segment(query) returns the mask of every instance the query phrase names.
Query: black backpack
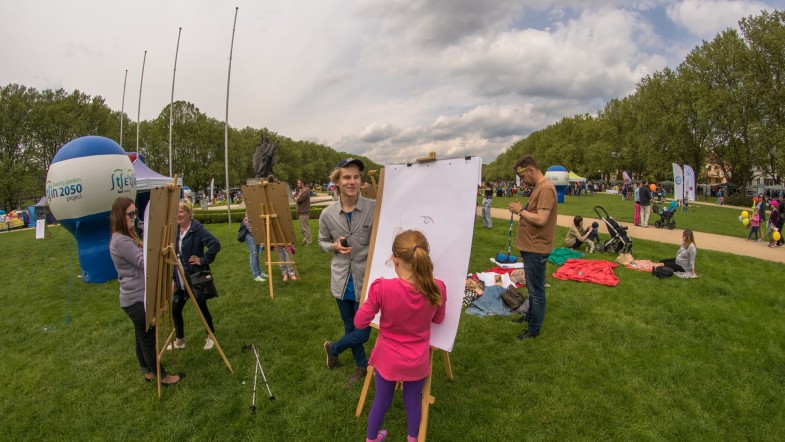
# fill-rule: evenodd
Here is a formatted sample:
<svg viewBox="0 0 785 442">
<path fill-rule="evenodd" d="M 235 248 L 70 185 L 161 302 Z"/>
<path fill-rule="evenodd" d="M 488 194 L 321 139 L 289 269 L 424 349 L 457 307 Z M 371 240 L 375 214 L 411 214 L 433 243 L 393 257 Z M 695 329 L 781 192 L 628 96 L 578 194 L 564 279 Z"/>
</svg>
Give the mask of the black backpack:
<svg viewBox="0 0 785 442">
<path fill-rule="evenodd" d="M 660 278 L 664 278 L 673 276 L 674 272 L 675 271 L 671 268 L 663 265 L 662 266 L 658 266 L 653 268 L 652 271 L 652 275 L 657 277 Z"/>
</svg>

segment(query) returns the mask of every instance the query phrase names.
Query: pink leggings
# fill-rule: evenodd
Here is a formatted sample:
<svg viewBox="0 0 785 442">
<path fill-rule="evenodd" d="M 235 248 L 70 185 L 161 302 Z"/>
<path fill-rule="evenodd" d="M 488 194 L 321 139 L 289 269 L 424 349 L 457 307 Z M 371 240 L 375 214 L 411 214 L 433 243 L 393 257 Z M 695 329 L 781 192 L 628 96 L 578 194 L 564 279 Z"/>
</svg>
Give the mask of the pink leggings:
<svg viewBox="0 0 785 442">
<path fill-rule="evenodd" d="M 375 371 L 375 398 L 371 409 L 369 413 L 367 431 L 367 438 L 372 440 L 376 438 L 384 420 L 385 414 L 392 402 L 396 381 L 390 381 L 386 380 L 380 375 L 378 371 Z M 407 381 L 403 382 L 403 401 L 406 412 L 407 420 L 407 430 L 408 436 L 417 437 L 419 434 L 419 429 L 421 418 L 421 392 L 426 378 L 416 381 Z"/>
</svg>

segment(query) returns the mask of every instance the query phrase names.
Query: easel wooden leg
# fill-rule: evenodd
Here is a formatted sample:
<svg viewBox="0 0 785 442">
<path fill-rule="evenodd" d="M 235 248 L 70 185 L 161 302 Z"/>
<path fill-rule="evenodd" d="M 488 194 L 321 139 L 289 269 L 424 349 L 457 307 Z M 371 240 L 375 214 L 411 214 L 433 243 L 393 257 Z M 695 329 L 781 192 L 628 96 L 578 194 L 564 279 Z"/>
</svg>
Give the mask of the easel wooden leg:
<svg viewBox="0 0 785 442">
<path fill-rule="evenodd" d="M 273 283 L 272 262 L 270 247 L 270 215 L 265 216 L 266 229 L 265 227 L 266 237 L 265 244 L 267 263 L 269 290 L 270 295 L 271 299 L 274 299 Z"/>
<path fill-rule="evenodd" d="M 374 375 L 374 371 L 373 367 L 369 365 L 367 368 L 367 375 L 366 375 L 363 387 L 357 407 L 355 413 L 356 417 L 360 417 L 362 413 L 367 396 L 369 389 L 371 381 Z"/>
<path fill-rule="evenodd" d="M 428 424 L 429 408 L 435 401 L 435 397 L 431 396 L 432 376 L 433 357 L 436 350 L 432 350 L 431 359 L 431 372 L 426 379 L 422 392 L 421 413 L 421 421 L 419 430 L 418 441 L 421 442 L 425 442 L 426 438 Z"/>
<path fill-rule="evenodd" d="M 425 442 L 426 438 L 428 424 L 429 406 L 435 403 L 435 397 L 431 395 L 433 364 L 433 359 L 437 350 L 436 348 L 431 348 L 431 370 L 424 383 L 422 392 L 421 409 L 421 421 L 419 430 L 418 441 Z M 374 369 L 369 365 L 367 374 L 355 413 L 356 418 L 361 416 L 370 386 L 371 381 L 374 374 Z M 453 381 L 453 374 L 450 361 L 449 352 L 443 350 L 442 355 L 442 359 L 445 366 L 445 373 L 448 380 Z M 397 383 L 396 390 L 400 389 L 401 383 Z"/>
<path fill-rule="evenodd" d="M 443 360 L 445 371 L 446 378 L 451 381 L 454 379 L 449 354 L 449 352 L 445 351 L 443 351 Z"/>
</svg>

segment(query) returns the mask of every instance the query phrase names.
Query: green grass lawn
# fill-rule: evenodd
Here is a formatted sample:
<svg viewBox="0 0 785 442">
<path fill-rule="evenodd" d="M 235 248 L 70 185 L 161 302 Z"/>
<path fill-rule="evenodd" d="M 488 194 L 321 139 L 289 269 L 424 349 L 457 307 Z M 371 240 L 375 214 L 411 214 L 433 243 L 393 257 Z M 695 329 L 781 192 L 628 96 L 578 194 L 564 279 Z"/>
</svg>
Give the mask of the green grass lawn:
<svg viewBox="0 0 785 442">
<path fill-rule="evenodd" d="M 705 205 L 691 204 L 687 212 L 683 212 L 680 207 L 673 218 L 676 223 L 676 229 L 691 229 L 695 231 L 738 237 L 746 237 L 749 232 L 738 219 L 741 213 L 739 209 L 713 205 Z M 623 201 L 619 195 L 614 195 L 597 193 L 592 196 L 565 196 L 565 203 L 558 205 L 558 213 L 562 215 L 580 215 L 585 218 L 598 219 L 593 207 L 598 206 L 605 208 L 609 215 L 618 221 L 633 223 L 634 213 L 634 204 L 632 200 Z M 506 208 L 515 197 L 493 197 L 492 207 L 499 208 Z M 660 216 L 652 212 L 650 218 L 649 225 L 654 229 L 654 223 Z M 667 202 L 657 203 L 662 207 L 667 206 Z M 523 202 L 528 199 L 519 197 L 518 200 Z M 478 205 L 481 205 L 481 198 L 478 198 Z M 603 226 L 600 232 L 607 232 Z"/>
<path fill-rule="evenodd" d="M 134 355 L 132 325 L 118 305 L 118 283 L 86 284 L 77 278 L 73 237 L 61 228 L 52 228 L 53 238 L 36 241 L 31 230 L 0 235 L 3 251 L 0 328 L 0 410 L 4 440 L 239 440 L 288 441 L 363 440 L 369 401 L 362 419 L 353 417 L 361 387 L 344 385 L 353 368 L 350 354 L 343 354 L 335 372 L 326 368 L 321 344 L 339 337 L 343 329 L 329 288 L 329 255 L 314 246 L 297 248 L 295 256 L 303 280 L 284 284 L 276 272 L 275 300 L 267 294 L 267 285 L 251 281 L 246 246 L 235 241 L 237 225 L 207 225 L 224 246 L 213 267 L 220 296 L 210 302 L 218 339 L 235 370 L 230 374 L 216 352 L 201 349 L 204 334 L 191 307 L 185 307 L 187 347 L 167 369 L 189 373 L 182 384 L 165 390 L 162 400 L 157 399 L 154 384 L 142 382 Z M 548 311 L 540 338 L 522 343 L 514 340 L 521 327 L 504 318 L 463 315 L 451 359 L 456 379 L 447 382 L 440 359 L 436 361 L 428 436 L 431 441 L 568 440 L 780 440 L 785 432 L 785 353 L 783 349 L 785 301 L 778 289 L 785 281 L 780 264 L 701 249 L 697 259 L 698 280 L 662 279 L 620 267 L 615 270 L 620 282 L 616 288 L 550 278 L 556 267 L 549 264 Z M 489 268 L 489 257 L 506 250 L 508 225 L 497 221 L 493 229 L 476 228 L 470 272 Z M 249 413 L 254 369 L 254 357 L 240 348 L 255 341 L 261 349 L 261 362 L 277 401 L 270 403 L 259 379 L 256 416 Z M 600 196 L 571 200 L 563 207 L 582 211 L 594 203 L 604 205 L 618 219 L 632 218 L 632 204 L 625 210 Z M 636 258 L 660 259 L 675 254 L 674 245 L 635 240 Z M 397 396 L 385 422 L 393 440 L 404 439 L 405 414 Z M 706 218 L 725 209 L 701 207 L 691 222 L 715 225 Z M 694 212 L 677 218 L 687 224 Z M 591 255 L 591 259 L 609 258 L 613 255 Z"/>
</svg>

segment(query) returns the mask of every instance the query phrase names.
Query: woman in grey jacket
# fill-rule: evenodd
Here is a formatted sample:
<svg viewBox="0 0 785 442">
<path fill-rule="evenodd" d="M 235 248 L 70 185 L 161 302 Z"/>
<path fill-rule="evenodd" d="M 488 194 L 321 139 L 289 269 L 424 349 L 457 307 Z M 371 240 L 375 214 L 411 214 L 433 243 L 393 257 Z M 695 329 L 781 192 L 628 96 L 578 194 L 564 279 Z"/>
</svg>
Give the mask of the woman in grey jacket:
<svg viewBox="0 0 785 442">
<path fill-rule="evenodd" d="M 110 242 L 110 254 L 118 274 L 120 289 L 119 301 L 121 307 L 133 322 L 135 332 L 136 354 L 144 379 L 148 382 L 156 378 L 156 331 L 154 325 L 147 329 L 144 303 L 145 293 L 144 254 L 141 240 L 133 229 L 136 212 L 134 201 L 126 197 L 118 197 L 113 203 L 110 215 L 110 223 L 112 235 Z M 177 383 L 186 376 L 184 372 L 177 375 L 168 375 L 162 364 L 160 368 L 161 380 L 162 385 L 172 385 Z"/>
</svg>

